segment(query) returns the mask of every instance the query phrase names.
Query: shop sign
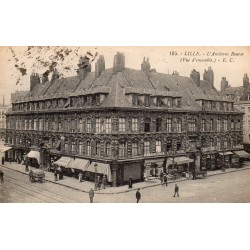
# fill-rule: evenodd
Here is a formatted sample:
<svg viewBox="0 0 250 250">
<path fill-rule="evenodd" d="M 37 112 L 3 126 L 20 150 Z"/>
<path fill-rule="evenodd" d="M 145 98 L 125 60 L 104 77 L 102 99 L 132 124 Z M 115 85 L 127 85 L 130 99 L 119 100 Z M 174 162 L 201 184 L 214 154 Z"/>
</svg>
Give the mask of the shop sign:
<svg viewBox="0 0 250 250">
<path fill-rule="evenodd" d="M 160 164 L 159 163 L 163 164 L 164 160 L 165 159 L 156 159 L 152 160 L 145 160 L 145 164 L 151 164 L 153 163 L 158 164 L 156 163 Z"/>
</svg>

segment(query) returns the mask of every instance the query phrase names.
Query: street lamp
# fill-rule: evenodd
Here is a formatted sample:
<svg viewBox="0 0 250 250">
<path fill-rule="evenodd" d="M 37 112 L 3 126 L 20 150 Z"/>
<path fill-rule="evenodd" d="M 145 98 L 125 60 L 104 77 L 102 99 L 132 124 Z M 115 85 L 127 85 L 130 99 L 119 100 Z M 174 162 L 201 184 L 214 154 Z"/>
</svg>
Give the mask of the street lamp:
<svg viewBox="0 0 250 250">
<path fill-rule="evenodd" d="M 97 168 L 98 164 L 96 163 L 94 164 L 95 170 L 95 190 L 97 190 Z"/>
</svg>

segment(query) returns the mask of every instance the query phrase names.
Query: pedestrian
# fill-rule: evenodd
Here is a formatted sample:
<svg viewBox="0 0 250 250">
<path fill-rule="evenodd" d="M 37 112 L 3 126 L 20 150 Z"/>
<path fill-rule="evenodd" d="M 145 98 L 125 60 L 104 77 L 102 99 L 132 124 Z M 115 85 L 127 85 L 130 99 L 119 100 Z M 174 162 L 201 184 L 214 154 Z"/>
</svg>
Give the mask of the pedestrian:
<svg viewBox="0 0 250 250">
<path fill-rule="evenodd" d="M 193 180 L 196 180 L 196 171 L 194 170 L 192 174 L 193 174 Z"/>
<path fill-rule="evenodd" d="M 107 182 L 107 177 L 108 176 L 104 175 L 102 181 L 103 188 L 104 190 Z"/>
<path fill-rule="evenodd" d="M 33 176 L 33 172 L 34 171 L 30 170 L 29 175 L 29 179 L 32 183 L 33 179 L 34 175 Z"/>
<path fill-rule="evenodd" d="M 132 176 L 131 178 L 130 176 L 128 183 L 128 188 L 132 188 L 133 184 Z"/>
<path fill-rule="evenodd" d="M 160 176 L 161 184 L 163 184 L 164 180 L 164 175 L 163 171 L 161 171 Z"/>
<path fill-rule="evenodd" d="M 140 190 L 139 187 L 136 193 L 136 198 L 138 204 L 141 198 Z"/>
<path fill-rule="evenodd" d="M 11 158 L 9 158 L 9 162 L 11 165 L 12 161 Z"/>
<path fill-rule="evenodd" d="M 55 177 L 54 180 L 57 181 L 57 170 L 55 168 L 54 177 Z"/>
<path fill-rule="evenodd" d="M 164 180 L 163 185 L 164 183 L 167 187 L 167 175 L 164 175 Z"/>
<path fill-rule="evenodd" d="M 79 182 L 82 182 L 82 176 L 83 176 L 81 171 L 79 174 Z"/>
<path fill-rule="evenodd" d="M 179 187 L 176 183 L 175 185 L 175 189 L 174 190 L 175 192 L 173 197 L 175 197 L 176 193 L 178 198 L 179 196 Z"/>
<path fill-rule="evenodd" d="M 0 178 L 1 182 L 4 182 L 4 174 L 2 170 L 0 170 Z"/>
<path fill-rule="evenodd" d="M 4 157 L 2 157 L 2 165 L 4 165 Z"/>
<path fill-rule="evenodd" d="M 90 202 L 91 203 L 93 203 L 94 194 L 94 190 L 91 188 L 89 192 Z"/>
<path fill-rule="evenodd" d="M 99 174 L 97 177 L 96 185 L 96 189 L 99 189 L 100 191 L 101 186 L 100 182 L 101 184 L 101 182 Z"/>
<path fill-rule="evenodd" d="M 28 162 L 26 160 L 25 168 L 25 172 L 28 172 L 29 171 Z"/>
</svg>

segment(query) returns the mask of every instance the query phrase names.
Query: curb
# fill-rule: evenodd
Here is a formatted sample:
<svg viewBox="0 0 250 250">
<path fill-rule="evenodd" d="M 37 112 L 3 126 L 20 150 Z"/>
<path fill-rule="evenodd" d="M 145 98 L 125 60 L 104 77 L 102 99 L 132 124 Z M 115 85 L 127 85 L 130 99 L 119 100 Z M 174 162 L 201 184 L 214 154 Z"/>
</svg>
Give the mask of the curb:
<svg viewBox="0 0 250 250">
<path fill-rule="evenodd" d="M 114 192 L 99 192 L 95 191 L 95 194 L 108 194 L 106 195 L 116 194 L 127 193 L 132 191 L 136 191 L 138 188 L 143 189 L 162 185 L 161 183 L 157 183 L 149 186 L 139 187 L 122 191 Z M 206 178 L 211 177 L 209 176 L 214 176 L 218 175 L 227 174 L 234 172 L 246 170 L 250 169 L 250 166 L 246 166 L 241 168 L 232 170 L 228 172 L 227 171 L 223 172 L 214 173 L 206 176 Z M 77 188 L 58 182 L 49 180 L 45 178 L 46 181 L 52 183 L 70 188 L 74 190 L 86 193 L 88 193 L 89 192 L 78 188 Z M 178 179 L 174 181 L 168 181 L 168 184 L 173 183 L 186 181 L 191 180 L 193 180 L 188 178 L 186 179 Z M 28 175 L 28 173 L 24 172 L 1 165 L 1 167 L 15 171 L 21 173 L 25 175 Z"/>
</svg>

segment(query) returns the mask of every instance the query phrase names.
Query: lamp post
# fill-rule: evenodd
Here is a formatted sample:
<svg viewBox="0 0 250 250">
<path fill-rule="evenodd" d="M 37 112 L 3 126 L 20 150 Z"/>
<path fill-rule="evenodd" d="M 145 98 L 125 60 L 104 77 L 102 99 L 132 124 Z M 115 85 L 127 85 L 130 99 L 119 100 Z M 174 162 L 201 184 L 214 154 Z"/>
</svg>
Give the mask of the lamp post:
<svg viewBox="0 0 250 250">
<path fill-rule="evenodd" d="M 97 190 L 97 168 L 98 164 L 96 163 L 94 164 L 95 170 L 95 190 Z"/>
</svg>

